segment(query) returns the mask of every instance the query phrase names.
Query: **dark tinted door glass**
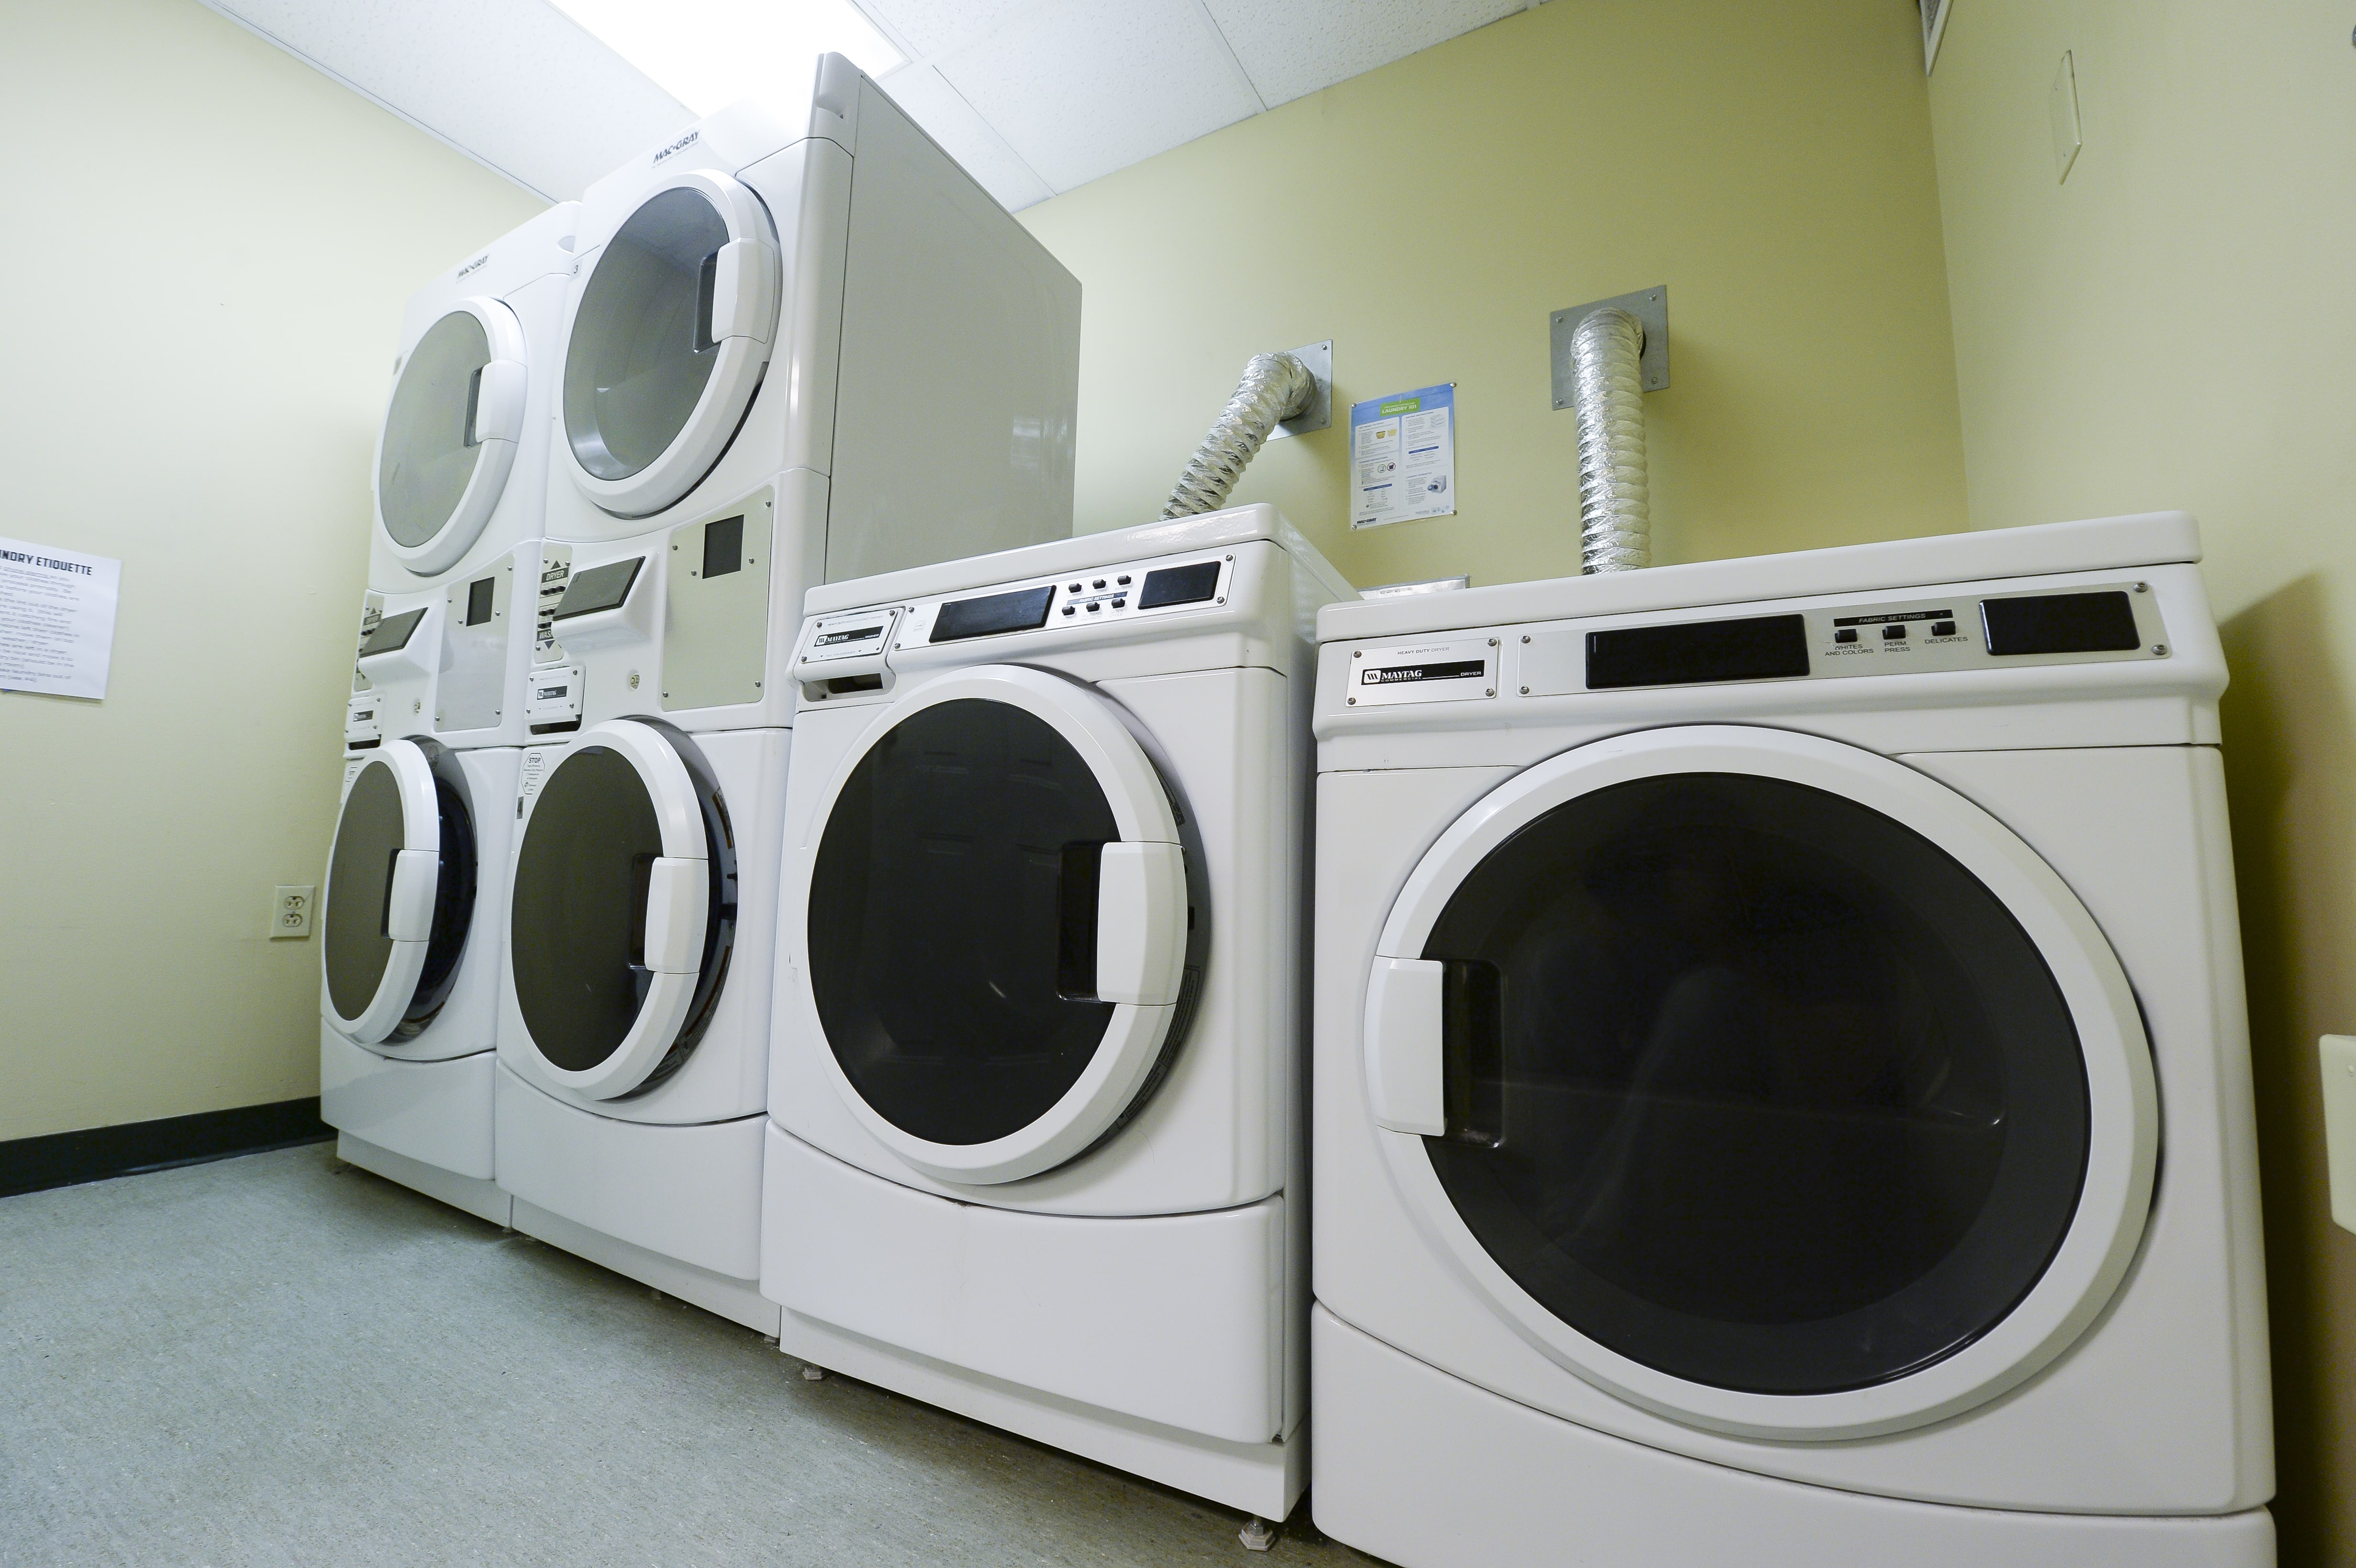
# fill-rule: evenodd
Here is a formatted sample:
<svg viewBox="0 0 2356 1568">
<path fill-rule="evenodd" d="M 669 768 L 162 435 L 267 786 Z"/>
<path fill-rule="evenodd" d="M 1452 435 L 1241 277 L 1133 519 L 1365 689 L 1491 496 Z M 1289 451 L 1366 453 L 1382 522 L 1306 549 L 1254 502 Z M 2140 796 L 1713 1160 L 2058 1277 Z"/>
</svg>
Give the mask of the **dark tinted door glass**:
<svg viewBox="0 0 2356 1568">
<path fill-rule="evenodd" d="M 1479 865 L 1445 907 L 1424 956 L 1445 961 L 1448 1136 L 1424 1140 L 1443 1186 L 1477 1239 L 1522 1287 L 1569 1326 L 1636 1361 L 1702 1384 L 1763 1393 L 1811 1394 L 1888 1381 L 1953 1353 L 2006 1317 L 2045 1270 L 2075 1213 L 2087 1147 L 2087 1090 L 2075 1026 L 2043 960 L 2007 909 L 1958 862 L 1912 831 L 1838 795 L 1741 774 L 1681 774 L 1607 787 L 1554 808 Z"/>
<path fill-rule="evenodd" d="M 442 317 L 423 336 L 401 371 L 387 416 L 379 474 L 379 504 L 389 535 L 404 547 L 422 547 L 447 523 L 472 476 L 481 452 L 473 430 L 477 376 L 491 357 L 487 337 L 479 322 L 466 312 L 455 312 Z"/>
<path fill-rule="evenodd" d="M 339 1016 L 353 1019 L 368 1008 L 382 982 L 393 945 L 384 926 L 394 859 L 403 846 L 404 815 L 393 768 L 379 761 L 364 766 L 346 797 L 330 868 L 323 938 L 323 959 L 329 996 Z"/>
<path fill-rule="evenodd" d="M 519 850 L 512 889 L 511 965 L 519 1006 L 534 1044 L 552 1063 L 569 1072 L 584 1072 L 609 1058 L 634 1025 L 650 984 L 643 946 L 648 883 L 653 863 L 664 852 L 655 806 L 636 769 L 626 757 L 605 746 L 593 745 L 567 755 L 543 784 Z"/>
<path fill-rule="evenodd" d="M 716 253 L 729 240 L 722 217 L 701 195 L 675 188 L 657 195 L 635 211 L 597 258 L 582 296 L 568 347 L 562 396 L 566 433 L 583 467 L 597 477 L 616 481 L 638 473 L 660 456 L 687 424 L 716 362 L 717 346 L 710 339 L 711 281 Z"/>
<path fill-rule="evenodd" d="M 977 699 L 948 702 L 920 711 L 894 729 L 860 761 L 832 810 L 819 847 L 809 911 L 812 988 L 829 1043 L 852 1085 L 877 1113 L 913 1136 L 949 1146 L 982 1143 L 1020 1131 L 1049 1110 L 1081 1075 L 1100 1042 L 1114 1008 L 1093 998 L 1094 964 L 1066 960 L 1067 948 L 1093 952 L 1097 851 L 1119 837 L 1110 807 L 1087 763 L 1049 724 L 1011 705 Z"/>
</svg>

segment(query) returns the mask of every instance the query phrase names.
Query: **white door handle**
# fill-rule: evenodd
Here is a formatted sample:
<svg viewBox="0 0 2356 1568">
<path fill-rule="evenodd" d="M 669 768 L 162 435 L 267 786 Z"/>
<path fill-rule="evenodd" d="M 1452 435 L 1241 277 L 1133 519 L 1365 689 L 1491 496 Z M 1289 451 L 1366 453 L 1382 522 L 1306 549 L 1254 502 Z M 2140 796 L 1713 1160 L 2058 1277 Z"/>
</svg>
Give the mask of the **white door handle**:
<svg viewBox="0 0 2356 1568">
<path fill-rule="evenodd" d="M 474 441 L 477 443 L 495 440 L 514 443 L 521 439 L 528 377 L 527 366 L 519 361 L 500 358 L 487 361 L 479 372 L 474 415 Z"/>
<path fill-rule="evenodd" d="M 1112 842 L 1102 846 L 1098 870 L 1096 994 L 1101 1001 L 1167 1006 L 1177 1000 L 1185 947 L 1186 892 L 1183 852 L 1179 845 L 1156 842 Z"/>
<path fill-rule="evenodd" d="M 396 942 L 423 942 L 430 937 L 438 880 L 439 858 L 435 851 L 405 849 L 397 852 L 389 883 L 385 917 L 385 934 Z"/>
<path fill-rule="evenodd" d="M 658 973 L 696 974 L 700 969 L 710 898 L 709 862 L 701 859 L 657 857 L 649 871 L 643 946 L 645 967 Z"/>
<path fill-rule="evenodd" d="M 736 240 L 723 246 L 716 254 L 710 333 L 714 343 L 733 336 L 766 342 L 772 338 L 776 302 L 776 262 L 774 251 L 756 240 Z"/>
<path fill-rule="evenodd" d="M 1445 1127 L 1442 1069 L 1443 965 L 1436 961 L 1379 957 L 1375 962 L 1366 997 L 1365 1030 L 1367 1092 L 1374 1119 L 1386 1129 L 1428 1136 L 1443 1136 Z"/>
</svg>

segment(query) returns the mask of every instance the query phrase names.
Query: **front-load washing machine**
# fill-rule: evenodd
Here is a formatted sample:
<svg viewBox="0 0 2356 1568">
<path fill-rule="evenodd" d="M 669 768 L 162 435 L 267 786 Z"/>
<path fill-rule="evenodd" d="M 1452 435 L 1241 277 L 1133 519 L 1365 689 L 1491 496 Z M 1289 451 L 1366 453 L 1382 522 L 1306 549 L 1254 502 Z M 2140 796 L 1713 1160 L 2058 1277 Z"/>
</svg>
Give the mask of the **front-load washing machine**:
<svg viewBox="0 0 2356 1568">
<path fill-rule="evenodd" d="M 2274 1561 L 2268 1363 L 2247 1037 L 2216 706 L 2227 677 L 2187 516 L 2163 513 L 1333 606 L 1320 620 L 1312 1505 L 1327 1533 L 1409 1568 L 1475 1563 L 2036 1565 L 2040 1568 L 2258 1568 Z"/>
<path fill-rule="evenodd" d="M 790 102 L 744 103 L 704 120 L 589 189 L 566 317 L 549 479 L 550 528 L 524 719 L 535 741 L 521 761 L 497 1090 L 498 1180 L 516 1196 L 517 1227 L 771 1333 L 778 1312 L 756 1289 L 771 968 L 787 754 L 796 703 L 787 665 L 809 584 L 1068 534 L 1078 284 L 847 60 L 826 56 Z"/>
<path fill-rule="evenodd" d="M 1302 1486 L 1306 1304 L 1302 1112 L 1307 713 L 1315 607 L 1353 591 L 1270 507 L 1253 506 L 815 590 L 790 672 L 804 699 L 788 779 L 761 1288 L 785 1307 L 778 1336 L 786 1352 L 1253 1513 L 1281 1520 Z"/>
<path fill-rule="evenodd" d="M 455 747 L 521 744 L 527 729 L 517 699 L 533 644 L 552 389 L 580 204 L 555 206 L 453 268 L 412 297 L 405 312 L 393 386 L 377 445 L 369 585 L 363 604 L 346 737 L 356 749 L 387 736 L 428 735 Z"/>
<path fill-rule="evenodd" d="M 504 901 L 519 752 L 510 747 L 455 750 L 426 737 L 395 737 L 347 758 L 340 813 L 317 908 L 321 954 L 321 1117 L 338 1130 L 338 1157 L 504 1226 L 510 1219 L 509 1199 L 494 1182 L 493 1104 L 499 944 L 497 911 Z"/>
</svg>

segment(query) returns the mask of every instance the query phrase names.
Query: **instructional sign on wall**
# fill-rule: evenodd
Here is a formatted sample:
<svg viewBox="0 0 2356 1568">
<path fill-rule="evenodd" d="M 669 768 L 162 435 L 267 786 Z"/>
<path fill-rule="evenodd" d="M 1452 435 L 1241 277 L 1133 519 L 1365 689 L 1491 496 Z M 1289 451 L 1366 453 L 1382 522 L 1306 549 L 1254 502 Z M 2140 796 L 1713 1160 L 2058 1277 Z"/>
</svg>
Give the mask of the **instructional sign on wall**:
<svg viewBox="0 0 2356 1568">
<path fill-rule="evenodd" d="M 1355 490 L 1351 526 L 1355 528 L 1452 515 L 1456 511 L 1454 459 L 1453 383 L 1353 404 L 1350 421 Z"/>
<path fill-rule="evenodd" d="M 0 689 L 102 699 L 106 690 L 119 591 L 120 560 L 0 538 Z"/>
</svg>

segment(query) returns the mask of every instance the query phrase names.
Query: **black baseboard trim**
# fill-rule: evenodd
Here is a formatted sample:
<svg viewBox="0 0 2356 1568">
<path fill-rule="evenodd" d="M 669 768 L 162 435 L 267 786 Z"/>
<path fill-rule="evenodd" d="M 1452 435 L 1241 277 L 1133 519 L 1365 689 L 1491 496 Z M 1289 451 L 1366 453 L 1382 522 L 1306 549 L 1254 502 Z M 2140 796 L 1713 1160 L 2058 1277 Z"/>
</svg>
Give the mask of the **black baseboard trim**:
<svg viewBox="0 0 2356 1568">
<path fill-rule="evenodd" d="M 0 1198 L 331 1139 L 337 1132 L 319 1119 L 320 1099 L 314 1097 L 0 1142 Z"/>
</svg>

